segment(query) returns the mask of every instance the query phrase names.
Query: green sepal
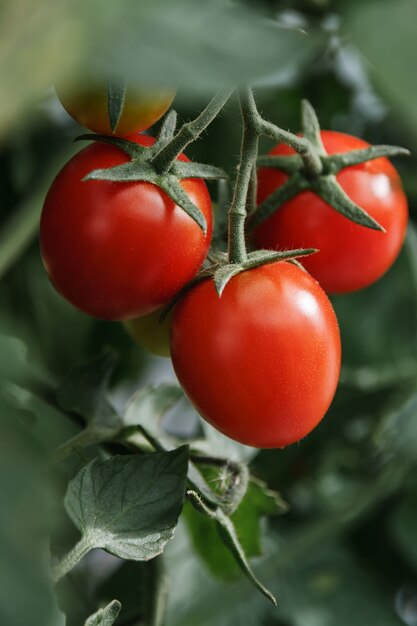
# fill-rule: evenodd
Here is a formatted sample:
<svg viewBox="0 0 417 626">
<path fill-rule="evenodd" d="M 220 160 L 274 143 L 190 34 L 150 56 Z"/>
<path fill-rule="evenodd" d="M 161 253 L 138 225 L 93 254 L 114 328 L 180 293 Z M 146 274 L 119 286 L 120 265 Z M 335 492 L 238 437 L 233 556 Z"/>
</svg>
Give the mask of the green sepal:
<svg viewBox="0 0 417 626">
<path fill-rule="evenodd" d="M 347 152 L 328 155 L 323 145 L 319 123 L 315 112 L 309 101 L 303 100 L 302 105 L 302 129 L 304 138 L 309 142 L 311 149 L 309 154 L 298 154 L 291 156 L 260 155 L 257 160 L 257 166 L 276 169 L 289 175 L 288 180 L 265 199 L 255 210 L 248 219 L 252 229 L 272 215 L 285 203 L 305 190 L 311 190 L 337 211 L 353 222 L 366 227 L 384 232 L 384 228 L 363 209 L 352 201 L 337 181 L 335 175 L 344 168 L 382 157 L 404 156 L 411 154 L 408 150 L 400 147 L 383 145 L 373 146 Z"/>
<path fill-rule="evenodd" d="M 289 261 L 300 257 L 307 256 L 317 253 L 319 251 L 314 248 L 308 248 L 306 249 L 296 249 L 279 251 L 259 250 L 249 253 L 247 261 L 243 263 L 243 269 L 251 269 L 279 261 Z"/>
<path fill-rule="evenodd" d="M 404 148 L 397 146 L 381 145 L 377 145 L 342 153 L 338 153 L 327 156 L 323 161 L 324 166 L 329 173 L 335 174 L 346 167 L 356 165 L 382 157 L 406 156 L 410 156 L 410 151 Z"/>
<path fill-rule="evenodd" d="M 214 282 L 217 293 L 220 299 L 222 294 L 225 287 L 232 277 L 244 271 L 243 265 L 239 264 L 228 264 L 230 265 L 225 265 L 216 270 L 213 277 Z"/>
<path fill-rule="evenodd" d="M 203 178 L 214 179 L 227 177 L 224 171 L 214 166 L 197 163 L 175 161 L 167 174 L 159 174 L 151 163 L 155 153 L 153 144 L 150 149 L 123 138 L 102 135 L 86 134 L 77 138 L 77 140 L 91 140 L 98 141 L 118 147 L 126 153 L 132 160 L 113 167 L 97 169 L 90 172 L 84 177 L 82 181 L 97 180 L 102 180 L 114 182 L 148 182 L 157 186 L 167 193 L 169 197 L 191 217 L 201 229 L 206 236 L 207 232 L 207 222 L 199 207 L 194 204 L 181 186 L 179 181 L 184 178 Z M 164 133 L 170 133 L 174 130 L 176 113 L 167 119 Z"/>
<path fill-rule="evenodd" d="M 120 149 L 133 159 L 144 155 L 146 148 L 134 142 L 124 138 L 104 135 L 89 133 L 85 133 L 75 138 L 74 141 L 95 141 L 111 145 Z"/>
<path fill-rule="evenodd" d="M 115 132 L 119 123 L 125 103 L 127 85 L 125 80 L 120 80 L 118 81 L 114 80 L 108 83 L 107 92 L 107 107 L 111 129 L 113 133 Z"/>
<path fill-rule="evenodd" d="M 150 149 L 154 155 L 163 148 L 174 136 L 176 128 L 177 122 L 177 115 L 176 111 L 172 109 L 165 116 L 160 130 L 156 141 L 150 148 Z"/>
<path fill-rule="evenodd" d="M 299 193 L 309 188 L 309 182 L 299 173 L 295 173 L 281 186 L 279 187 L 260 204 L 250 218 L 250 224 L 252 228 L 264 221 L 285 203 L 295 197 Z"/>
<path fill-rule="evenodd" d="M 207 222 L 201 210 L 190 200 L 188 195 L 181 186 L 176 176 L 169 174 L 167 175 L 159 176 L 158 186 L 164 190 L 178 206 L 180 206 L 198 225 L 202 230 L 205 236 L 207 233 Z"/>
<path fill-rule="evenodd" d="M 248 260 L 240 264 L 233 264 L 225 265 L 215 270 L 213 277 L 218 296 L 221 297 L 224 290 L 230 279 L 240 273 L 253 269 L 277 262 L 291 260 L 303 256 L 308 256 L 319 251 L 312 248 L 310 249 L 300 249 L 280 251 L 257 250 L 248 255 Z"/>
<path fill-rule="evenodd" d="M 202 178 L 207 180 L 226 179 L 228 178 L 228 174 L 221 168 L 208 164 L 204 164 L 196 162 L 192 162 L 176 161 L 171 168 L 170 172 L 178 176 L 178 178 Z"/>
<path fill-rule="evenodd" d="M 317 116 L 313 107 L 307 100 L 303 100 L 301 107 L 302 128 L 304 137 L 309 140 L 316 150 L 318 151 L 319 155 L 325 156 L 326 152 L 321 137 L 321 132 L 319 122 Z"/>
<path fill-rule="evenodd" d="M 152 167 L 145 161 L 140 162 L 136 161 L 130 161 L 114 167 L 93 170 L 82 179 L 83 181 L 94 180 L 99 180 L 115 182 L 139 182 L 137 181 L 151 182 L 157 184 L 158 175 L 154 171 Z"/>
<path fill-rule="evenodd" d="M 350 220 L 360 225 L 379 231 L 385 232 L 385 229 L 363 209 L 352 201 L 339 184 L 333 174 L 328 176 L 320 177 L 311 183 L 311 189 L 327 203 L 333 207 L 337 211 Z"/>
</svg>

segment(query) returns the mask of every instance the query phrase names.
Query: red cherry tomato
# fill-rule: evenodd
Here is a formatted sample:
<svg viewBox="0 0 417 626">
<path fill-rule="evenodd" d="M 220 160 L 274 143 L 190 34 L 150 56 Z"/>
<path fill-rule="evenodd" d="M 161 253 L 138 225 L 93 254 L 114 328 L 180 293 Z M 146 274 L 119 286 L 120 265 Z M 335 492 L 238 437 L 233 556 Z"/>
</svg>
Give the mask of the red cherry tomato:
<svg viewBox="0 0 417 626">
<path fill-rule="evenodd" d="M 258 247 L 272 249 L 289 249 L 305 247 L 316 247 L 320 252 L 302 260 L 303 264 L 328 293 L 346 293 L 369 286 L 383 275 L 397 258 L 404 239 L 408 219 L 407 202 L 397 171 L 385 157 L 342 169 L 337 175 L 337 180 L 351 199 L 366 211 L 385 228 L 386 234 L 356 224 L 344 217 L 311 191 L 302 192 L 286 203 L 254 230 L 254 242 Z M 321 136 L 328 154 L 345 152 L 370 146 L 365 141 L 345 134 L 331 131 L 322 131 Z M 259 169 L 258 200 L 259 204 L 288 179 L 285 174 L 270 168 Z M 269 154 L 287 155 L 294 151 L 283 145 L 277 145 Z"/>
<path fill-rule="evenodd" d="M 206 237 L 195 222 L 160 188 L 150 183 L 136 182 L 82 181 L 83 177 L 94 169 L 111 167 L 127 161 L 128 157 L 119 149 L 109 145 L 95 143 L 82 150 L 65 165 L 52 184 L 45 201 L 41 218 L 40 230 L 41 252 L 46 270 L 52 282 L 61 295 L 79 309 L 97 318 L 121 320 L 144 315 L 168 303 L 173 297 L 197 272 L 204 260 L 210 244 L 212 228 L 211 200 L 206 185 L 201 179 L 182 179 L 181 185 L 193 202 L 200 208 L 206 219 L 208 228 Z M 137 135 L 129 138 L 144 146 L 150 146 L 155 140 L 149 137 Z M 182 154 L 179 160 L 189 160 Z"/>
<path fill-rule="evenodd" d="M 339 329 L 334 311 L 324 291 L 308 273 L 288 262 L 281 262 L 244 272 L 232 278 L 219 299 L 212 280 L 200 283 L 184 296 L 175 307 L 171 335 L 171 356 L 176 373 L 188 397 L 202 416 L 219 430 L 231 438 L 248 445 L 261 448 L 283 447 L 304 437 L 320 422 L 332 401 L 339 377 L 341 353 Z"/>
</svg>

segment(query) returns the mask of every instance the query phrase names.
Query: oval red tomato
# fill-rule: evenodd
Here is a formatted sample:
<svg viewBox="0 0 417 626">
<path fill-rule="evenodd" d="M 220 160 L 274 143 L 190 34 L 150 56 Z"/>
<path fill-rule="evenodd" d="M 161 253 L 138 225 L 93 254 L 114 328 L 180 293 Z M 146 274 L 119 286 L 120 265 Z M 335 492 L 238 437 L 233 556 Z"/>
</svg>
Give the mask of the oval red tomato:
<svg viewBox="0 0 417 626">
<path fill-rule="evenodd" d="M 324 291 L 309 274 L 290 263 L 281 262 L 244 272 L 232 278 L 219 299 L 212 280 L 201 282 L 184 296 L 175 307 L 171 335 L 171 356 L 177 376 L 186 393 L 200 414 L 216 428 L 231 438 L 248 445 L 262 448 L 283 447 L 304 437 L 320 422 L 332 401 L 339 377 L 341 352 L 339 331 L 335 313 Z"/>
<path fill-rule="evenodd" d="M 165 305 L 196 273 L 205 259 L 210 244 L 212 228 L 212 214 L 210 197 L 205 183 L 200 179 L 182 179 L 181 185 L 193 202 L 200 208 L 206 219 L 208 228 L 206 237 L 195 222 L 159 187 L 145 182 L 115 182 L 81 179 L 94 169 L 111 167 L 125 162 L 129 159 L 121 150 L 110 145 L 95 143 L 82 150 L 65 165 L 52 184 L 45 201 L 41 217 L 40 232 L 41 252 L 46 270 L 54 286 L 68 301 L 81 310 L 98 318 L 120 320 L 144 315 Z M 149 137 L 137 135 L 130 138 L 144 146 L 150 146 L 155 140 Z M 182 154 L 180 160 L 188 160 Z"/>
<path fill-rule="evenodd" d="M 311 191 L 302 192 L 279 208 L 275 213 L 254 229 L 253 238 L 258 247 L 270 249 L 289 249 L 305 247 L 316 247 L 320 252 L 304 259 L 302 263 L 328 293 L 342 293 L 354 291 L 369 286 L 383 275 L 397 258 L 404 239 L 408 219 L 407 202 L 397 171 L 385 157 L 342 169 L 337 175 L 337 180 L 351 199 L 366 211 L 385 228 L 386 234 L 356 224 L 344 217 Z M 345 134 L 331 131 L 322 131 L 321 136 L 328 154 L 341 153 L 370 146 L 365 141 Z M 263 167 L 259 171 L 258 200 L 259 204 L 286 181 L 287 177 L 283 172 Z M 294 153 L 291 149 L 281 144 L 272 149 L 270 154 L 285 155 Z"/>
</svg>

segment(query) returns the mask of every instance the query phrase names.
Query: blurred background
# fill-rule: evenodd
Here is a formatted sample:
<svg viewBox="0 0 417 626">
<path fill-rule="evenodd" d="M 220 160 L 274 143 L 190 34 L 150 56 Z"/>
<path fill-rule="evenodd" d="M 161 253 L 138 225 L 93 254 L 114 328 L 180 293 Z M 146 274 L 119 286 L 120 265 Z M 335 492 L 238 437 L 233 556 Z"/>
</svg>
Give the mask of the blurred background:
<svg viewBox="0 0 417 626">
<path fill-rule="evenodd" d="M 63 511 L 62 500 L 68 478 L 80 462 L 73 459 L 51 477 L 43 462 L 46 454 L 78 431 L 80 424 L 56 405 L 55 390 L 69 368 L 109 347 L 121 355 L 112 386 L 112 401 L 119 406 L 142 384 L 176 380 L 169 359 L 153 357 L 134 344 L 120 324 L 93 320 L 67 305 L 52 289 L 41 265 L 37 238 L 39 216 L 46 189 L 64 162 L 80 147 L 71 141 L 84 130 L 67 116 L 54 94 L 53 83 L 77 79 L 87 69 L 104 78 L 123 74 L 139 84 L 174 86 L 179 90 L 174 105 L 182 122 L 195 116 L 219 86 L 245 81 L 254 83 L 262 114 L 283 128 L 298 131 L 301 98 L 310 99 L 323 127 L 360 136 L 371 143 L 401 145 L 411 149 L 413 157 L 396 161 L 409 200 L 411 221 L 403 253 L 386 276 L 366 291 L 333 299 L 343 338 L 343 367 L 339 390 L 326 419 L 307 439 L 284 450 L 256 451 L 235 444 L 203 427 L 184 400 L 170 417 L 170 426 L 183 434 L 199 432 L 218 455 L 250 461 L 251 472 L 281 494 L 290 506 L 288 513 L 262 521 L 263 556 L 254 559 L 254 570 L 278 597 L 278 609 L 273 608 L 239 573 L 226 550 L 216 546 L 211 531 L 188 514 L 168 548 L 165 563 L 169 583 L 167 626 L 390 626 L 417 626 L 417 231 L 415 226 L 417 201 L 417 3 L 413 0 L 273 0 L 237 2 L 218 0 L 71 0 L 0 0 L 0 606 L 0 624 L 46 626 L 65 623 L 57 608 L 48 574 L 48 536 L 53 526 L 53 547 L 63 552 L 77 537 Z M 103 554 L 94 554 L 59 585 L 59 602 L 70 626 L 78 626 L 102 601 L 119 598 L 124 606 L 117 625 L 142 624 L 151 564 L 121 563 Z M 233 179 L 239 152 L 241 124 L 236 103 L 232 101 L 199 141 L 188 149 L 188 156 L 226 168 Z"/>
</svg>

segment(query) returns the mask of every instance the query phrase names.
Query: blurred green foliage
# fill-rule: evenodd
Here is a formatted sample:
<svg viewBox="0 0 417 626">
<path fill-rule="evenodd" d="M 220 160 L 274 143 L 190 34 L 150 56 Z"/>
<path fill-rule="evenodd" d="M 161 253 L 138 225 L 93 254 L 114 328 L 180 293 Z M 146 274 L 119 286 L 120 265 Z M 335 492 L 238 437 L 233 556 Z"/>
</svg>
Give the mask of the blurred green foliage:
<svg viewBox="0 0 417 626">
<path fill-rule="evenodd" d="M 112 383 L 112 403 L 120 407 L 141 385 L 174 379 L 168 362 L 151 358 L 134 345 L 120 324 L 95 321 L 69 307 L 52 289 L 41 266 L 37 241 L 37 223 L 43 196 L 55 172 L 76 148 L 69 143 L 80 131 L 59 106 L 51 88 L 55 80 L 71 80 L 88 70 L 104 76 L 124 74 L 139 83 L 174 84 L 180 88 L 175 106 L 182 121 L 194 116 L 215 88 L 233 81 L 254 80 L 263 114 L 287 129 L 298 130 L 300 100 L 308 97 L 325 127 L 358 134 L 370 142 L 404 145 L 417 154 L 416 2 L 412 0 L 277 0 L 230 2 L 223 0 L 124 0 L 117 2 L 90 0 L 1 0 L 0 11 L 0 381 L 0 623 L 10 626 L 55 626 L 62 623 L 47 572 L 47 536 L 52 531 L 52 551 L 63 554 L 78 537 L 61 504 L 68 480 L 86 460 L 75 455 L 50 476 L 44 465 L 46 454 L 81 430 L 79 415 L 56 401 L 56 390 L 72 366 L 95 357 L 107 346 L 120 355 Z M 415 226 L 417 199 L 417 156 L 397 162 L 409 199 L 412 222 L 401 258 L 383 279 L 366 291 L 334 299 L 342 334 L 344 357 L 340 388 L 327 418 L 305 441 L 284 450 L 263 451 L 256 455 L 206 431 L 200 449 L 214 448 L 219 456 L 250 459 L 252 472 L 282 494 L 291 507 L 287 515 L 240 524 L 241 540 L 257 555 L 261 543 L 265 556 L 255 558 L 255 571 L 278 597 L 278 609 L 269 606 L 238 572 L 223 549 L 215 552 L 209 539 L 215 529 L 204 518 L 181 525 L 168 549 L 165 566 L 169 586 L 167 626 L 335 626 L 414 626 L 417 622 L 417 234 Z M 115 597 L 123 603 L 117 625 L 142 624 L 149 614 L 155 563 L 121 563 L 99 552 L 58 585 L 59 601 L 70 626 L 77 626 Z M 241 130 L 236 103 L 231 101 L 203 138 L 189 149 L 189 156 L 235 171 Z M 203 434 L 189 408 L 182 407 L 175 418 Z M 270 510 L 264 501 L 259 517 Z"/>
</svg>

